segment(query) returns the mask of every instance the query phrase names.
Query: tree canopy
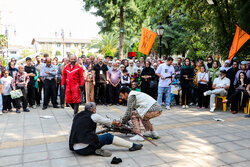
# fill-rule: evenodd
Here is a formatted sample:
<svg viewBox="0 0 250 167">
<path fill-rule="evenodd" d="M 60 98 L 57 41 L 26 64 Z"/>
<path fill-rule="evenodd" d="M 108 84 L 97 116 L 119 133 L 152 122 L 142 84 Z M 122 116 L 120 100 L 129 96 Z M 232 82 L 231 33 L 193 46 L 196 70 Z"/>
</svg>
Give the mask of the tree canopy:
<svg viewBox="0 0 250 167">
<path fill-rule="evenodd" d="M 104 0 L 100 1 L 92 0 L 84 0 L 84 9 L 88 11 L 93 7 L 97 9 L 94 14 L 103 18 L 101 22 L 97 23 L 101 29 L 101 33 L 110 33 L 110 32 L 119 34 L 120 29 L 119 18 L 119 8 L 124 6 L 124 35 L 125 37 L 124 52 L 135 50 L 136 45 L 139 41 L 142 26 L 150 29 L 154 31 L 159 23 L 162 23 L 165 29 L 163 41 L 162 53 L 166 56 L 176 54 L 191 57 L 195 59 L 201 57 L 205 58 L 209 55 L 221 55 L 223 59 L 227 58 L 233 39 L 236 28 L 236 24 L 250 35 L 250 0 L 212 0 L 213 4 L 210 6 L 206 0 L 163 0 L 159 1 L 151 0 Z M 236 55 L 236 56 L 240 58 L 250 57 L 250 40 L 243 45 Z M 158 40 L 156 39 L 153 49 L 158 49 Z M 128 46 L 125 42 L 131 40 L 131 41 Z M 136 41 L 131 39 L 137 39 Z"/>
</svg>

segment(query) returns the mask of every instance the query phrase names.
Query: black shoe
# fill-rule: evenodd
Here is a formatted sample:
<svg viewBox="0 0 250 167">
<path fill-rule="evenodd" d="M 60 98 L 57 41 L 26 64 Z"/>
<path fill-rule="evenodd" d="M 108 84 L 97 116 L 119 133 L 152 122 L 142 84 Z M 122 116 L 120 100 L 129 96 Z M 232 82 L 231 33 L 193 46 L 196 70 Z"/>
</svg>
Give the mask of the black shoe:
<svg viewBox="0 0 250 167">
<path fill-rule="evenodd" d="M 47 106 L 43 106 L 42 110 L 46 110 L 47 108 Z"/>
<path fill-rule="evenodd" d="M 129 151 L 135 151 L 139 150 L 144 146 L 141 144 L 137 144 L 133 143 L 133 147 L 130 148 Z"/>
<path fill-rule="evenodd" d="M 61 108 L 64 108 L 64 105 L 62 103 Z"/>
<path fill-rule="evenodd" d="M 53 108 L 60 108 L 56 105 L 54 105 Z"/>
<path fill-rule="evenodd" d="M 111 162 L 111 164 L 118 164 L 122 162 L 122 159 L 120 158 L 114 157 Z"/>
</svg>

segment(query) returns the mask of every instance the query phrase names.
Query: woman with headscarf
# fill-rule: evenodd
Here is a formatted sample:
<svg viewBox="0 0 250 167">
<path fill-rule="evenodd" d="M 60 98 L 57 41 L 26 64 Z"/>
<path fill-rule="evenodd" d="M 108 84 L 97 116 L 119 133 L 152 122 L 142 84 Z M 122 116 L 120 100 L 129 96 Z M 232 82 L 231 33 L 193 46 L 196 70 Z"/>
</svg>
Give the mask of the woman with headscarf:
<svg viewBox="0 0 250 167">
<path fill-rule="evenodd" d="M 184 62 L 184 65 L 182 69 L 181 70 L 180 77 L 182 92 L 182 108 L 189 108 L 188 106 L 188 102 L 190 99 L 191 90 L 193 85 L 194 69 L 192 65 L 191 67 L 191 63 L 189 58 L 186 58 Z"/>
<path fill-rule="evenodd" d="M 225 70 L 226 72 L 231 68 L 230 65 L 231 61 L 230 60 L 226 60 L 222 67 L 220 67 L 220 70 Z"/>
<path fill-rule="evenodd" d="M 214 60 L 213 60 L 212 56 L 208 56 L 207 60 L 207 64 L 205 65 L 206 69 L 206 71 L 211 68 L 212 68 Z"/>
<path fill-rule="evenodd" d="M 228 92 L 228 98 L 233 93 L 235 89 L 234 84 L 235 77 L 237 72 L 238 72 L 239 68 L 238 67 L 239 65 L 237 61 L 233 60 L 232 64 L 232 68 L 231 68 L 227 71 L 227 75 L 226 77 L 230 79 L 230 86 Z"/>
<path fill-rule="evenodd" d="M 131 82 L 135 80 L 136 79 L 137 69 L 135 65 L 134 64 L 133 60 L 130 60 L 129 62 L 129 66 L 126 68 L 130 77 L 131 81 Z"/>
<path fill-rule="evenodd" d="M 18 69 L 15 67 L 15 63 L 14 62 L 10 62 L 8 67 L 9 75 L 10 76 L 13 78 L 14 75 L 17 71 L 18 73 Z"/>
<path fill-rule="evenodd" d="M 220 65 L 219 61 L 215 60 L 217 61 L 214 61 L 213 66 L 212 68 L 208 69 L 208 76 L 209 80 L 208 85 L 208 89 L 211 90 L 212 88 L 212 84 L 215 78 L 219 77 L 220 73 Z"/>
<path fill-rule="evenodd" d="M 153 97 L 153 93 L 152 90 L 155 89 L 151 86 L 150 88 L 150 81 L 153 81 L 155 76 L 155 71 L 154 71 L 152 67 L 151 69 L 151 63 L 148 61 L 146 61 L 144 69 L 142 71 L 141 75 L 141 79 L 142 83 L 141 84 L 141 91 L 145 93 L 146 93 L 152 97 Z M 157 84 L 156 85 L 157 87 Z"/>
</svg>

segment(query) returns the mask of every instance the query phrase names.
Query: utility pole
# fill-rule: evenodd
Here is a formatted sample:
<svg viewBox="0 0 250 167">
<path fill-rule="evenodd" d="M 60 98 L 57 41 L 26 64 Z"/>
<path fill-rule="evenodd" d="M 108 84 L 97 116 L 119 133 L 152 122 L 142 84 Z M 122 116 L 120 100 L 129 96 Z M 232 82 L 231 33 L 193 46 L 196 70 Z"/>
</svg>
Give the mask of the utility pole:
<svg viewBox="0 0 250 167">
<path fill-rule="evenodd" d="M 122 5 L 120 8 L 120 29 L 119 44 L 119 58 L 121 59 L 125 58 L 123 57 L 124 41 L 124 26 L 123 28 L 124 24 L 124 9 Z"/>
</svg>

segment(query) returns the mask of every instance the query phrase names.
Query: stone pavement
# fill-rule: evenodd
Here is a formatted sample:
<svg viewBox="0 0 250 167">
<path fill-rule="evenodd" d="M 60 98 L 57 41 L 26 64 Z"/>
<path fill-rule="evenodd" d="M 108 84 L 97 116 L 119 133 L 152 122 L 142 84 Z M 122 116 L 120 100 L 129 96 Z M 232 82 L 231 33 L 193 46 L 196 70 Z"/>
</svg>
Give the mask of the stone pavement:
<svg viewBox="0 0 250 167">
<path fill-rule="evenodd" d="M 250 167 L 250 119 L 245 119 L 242 113 L 234 115 L 228 112 L 218 111 L 212 114 L 206 110 L 199 110 L 195 108 L 185 109 L 178 107 L 174 107 L 170 110 L 165 110 L 161 116 L 152 120 L 156 130 L 160 133 L 161 138 L 154 141 L 158 144 L 158 148 L 145 141 L 143 149 L 136 152 L 129 152 L 127 149 L 110 146 L 105 147 L 113 152 L 112 157 L 107 158 L 96 156 L 90 156 L 84 157 L 76 155 L 69 151 L 67 142 L 72 120 L 72 109 L 68 108 L 64 109 L 57 109 L 49 108 L 44 111 L 39 108 L 30 110 L 32 112 L 17 114 L 15 112 L 4 114 L 0 117 L 0 166 L 19 167 L 50 167 L 68 167 L 89 166 L 94 167 L 119 166 L 130 167 L 145 166 L 166 167 L 171 166 L 178 167 L 189 166 L 187 167 L 206 166 L 217 166 Z M 98 106 L 97 110 L 101 115 L 119 119 L 124 112 L 126 108 L 122 106 L 113 106 L 109 107 L 103 106 Z M 118 165 L 110 165 L 111 159 L 115 156 L 122 158 L 123 162 Z M 213 117 L 223 118 L 224 122 L 213 121 Z M 39 118 L 45 115 L 55 116 L 50 119 Z M 122 134 L 115 134 L 127 139 L 131 136 Z"/>
</svg>

